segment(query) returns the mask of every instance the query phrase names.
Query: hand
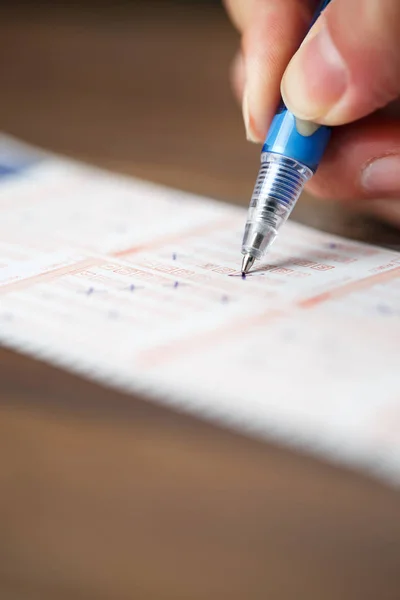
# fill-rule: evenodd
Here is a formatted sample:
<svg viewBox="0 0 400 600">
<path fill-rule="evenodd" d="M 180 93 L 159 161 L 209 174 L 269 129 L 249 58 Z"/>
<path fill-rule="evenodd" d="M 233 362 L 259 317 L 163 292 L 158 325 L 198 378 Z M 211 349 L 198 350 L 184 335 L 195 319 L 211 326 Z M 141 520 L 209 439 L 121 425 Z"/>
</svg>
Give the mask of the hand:
<svg viewBox="0 0 400 600">
<path fill-rule="evenodd" d="M 380 205 L 388 217 L 400 224 L 400 192 L 400 0 L 333 0 L 317 21 L 300 47 L 317 2 L 313 0 L 224 0 L 229 14 L 242 36 L 242 50 L 234 61 L 233 80 L 235 91 L 242 102 L 247 138 L 258 143 L 264 140 L 281 94 L 288 108 L 299 117 L 335 127 L 326 155 L 316 175 L 309 184 L 310 191 L 316 195 L 341 199 L 358 199 L 387 198 Z"/>
</svg>

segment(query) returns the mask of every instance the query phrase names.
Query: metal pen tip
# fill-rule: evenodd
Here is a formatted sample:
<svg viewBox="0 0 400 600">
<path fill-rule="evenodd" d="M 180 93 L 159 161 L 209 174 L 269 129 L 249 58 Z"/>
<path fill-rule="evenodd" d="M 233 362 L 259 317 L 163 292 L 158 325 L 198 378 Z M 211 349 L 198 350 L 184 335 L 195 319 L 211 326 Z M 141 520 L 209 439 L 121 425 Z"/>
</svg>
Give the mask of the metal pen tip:
<svg viewBox="0 0 400 600">
<path fill-rule="evenodd" d="M 246 274 L 249 272 L 255 261 L 255 257 L 249 254 L 245 254 L 243 258 L 241 270 L 242 270 L 242 274 Z"/>
</svg>

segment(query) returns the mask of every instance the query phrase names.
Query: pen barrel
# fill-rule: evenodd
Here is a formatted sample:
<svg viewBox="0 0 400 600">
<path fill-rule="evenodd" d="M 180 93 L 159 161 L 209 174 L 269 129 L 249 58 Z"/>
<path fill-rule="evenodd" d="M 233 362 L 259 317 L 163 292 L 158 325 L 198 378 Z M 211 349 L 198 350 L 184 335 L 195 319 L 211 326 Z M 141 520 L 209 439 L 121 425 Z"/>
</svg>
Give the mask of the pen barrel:
<svg viewBox="0 0 400 600">
<path fill-rule="evenodd" d="M 306 182 L 317 169 L 330 138 L 331 132 L 330 128 L 296 118 L 287 108 L 282 100 L 271 125 L 262 150 L 260 169 L 250 204 L 242 245 L 242 253 L 256 259 L 260 259 L 276 238 L 279 229 L 288 218 L 298 199 Z M 331 0 L 320 0 L 311 25 L 312 26 Z"/>
<path fill-rule="evenodd" d="M 318 4 L 314 13 L 313 19 L 310 25 L 310 29 L 312 27 L 320 15 L 323 10 L 328 6 L 331 1 L 332 0 L 320 0 L 319 4 Z"/>
<path fill-rule="evenodd" d="M 280 228 L 289 216 L 297 201 L 307 181 L 312 175 L 312 170 L 306 166 L 293 159 L 269 152 L 261 154 L 261 165 L 251 200 L 243 239 L 242 250 L 243 254 L 249 253 L 257 259 L 261 258 L 264 253 L 272 244 Z"/>
<path fill-rule="evenodd" d="M 263 153 L 267 152 L 271 152 L 294 159 L 310 168 L 314 172 L 316 171 L 330 139 L 331 131 L 329 127 L 297 119 L 290 111 L 289 112 L 282 99 L 271 125 L 263 147 Z M 310 28 L 316 22 L 323 10 L 327 7 L 331 0 L 320 0 L 316 10 Z"/>
</svg>

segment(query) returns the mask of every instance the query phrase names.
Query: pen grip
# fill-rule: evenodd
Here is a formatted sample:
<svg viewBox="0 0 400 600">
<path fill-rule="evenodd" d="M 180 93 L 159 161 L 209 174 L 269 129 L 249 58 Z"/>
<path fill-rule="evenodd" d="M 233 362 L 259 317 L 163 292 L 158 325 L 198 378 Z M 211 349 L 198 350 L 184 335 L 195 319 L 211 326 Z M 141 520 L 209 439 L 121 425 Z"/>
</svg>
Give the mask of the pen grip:
<svg viewBox="0 0 400 600">
<path fill-rule="evenodd" d="M 317 125 L 309 122 L 305 122 L 298 119 L 288 110 L 282 100 L 273 120 L 261 153 L 273 153 L 293 159 L 308 167 L 313 172 L 315 172 L 322 157 L 331 135 L 331 131 L 329 127 Z M 332 0 L 322 0 L 319 4 L 312 21 L 310 29 L 322 12 Z"/>
</svg>

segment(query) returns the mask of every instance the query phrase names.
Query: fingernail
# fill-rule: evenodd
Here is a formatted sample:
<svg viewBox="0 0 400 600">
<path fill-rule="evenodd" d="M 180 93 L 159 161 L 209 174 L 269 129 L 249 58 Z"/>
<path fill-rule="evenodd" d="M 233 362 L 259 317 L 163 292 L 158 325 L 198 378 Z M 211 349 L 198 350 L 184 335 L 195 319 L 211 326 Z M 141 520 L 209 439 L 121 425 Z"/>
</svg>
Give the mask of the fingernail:
<svg viewBox="0 0 400 600">
<path fill-rule="evenodd" d="M 258 137 L 255 131 L 254 124 L 250 114 L 249 107 L 248 94 L 246 88 L 243 95 L 242 111 L 243 113 L 243 118 L 245 126 L 247 140 L 254 143 L 258 143 L 259 141 Z"/>
<path fill-rule="evenodd" d="M 298 117 L 307 120 L 318 120 L 329 114 L 342 97 L 346 89 L 348 80 L 348 72 L 345 64 L 333 41 L 322 16 L 321 16 L 289 64 L 282 81 L 282 94 L 286 105 Z M 313 30 L 317 26 L 317 33 Z"/>
<path fill-rule="evenodd" d="M 368 194 L 373 195 L 395 196 L 396 195 L 400 196 L 400 155 L 391 155 L 376 159 L 366 165 L 362 172 L 361 178 L 361 182 L 364 189 Z"/>
</svg>

